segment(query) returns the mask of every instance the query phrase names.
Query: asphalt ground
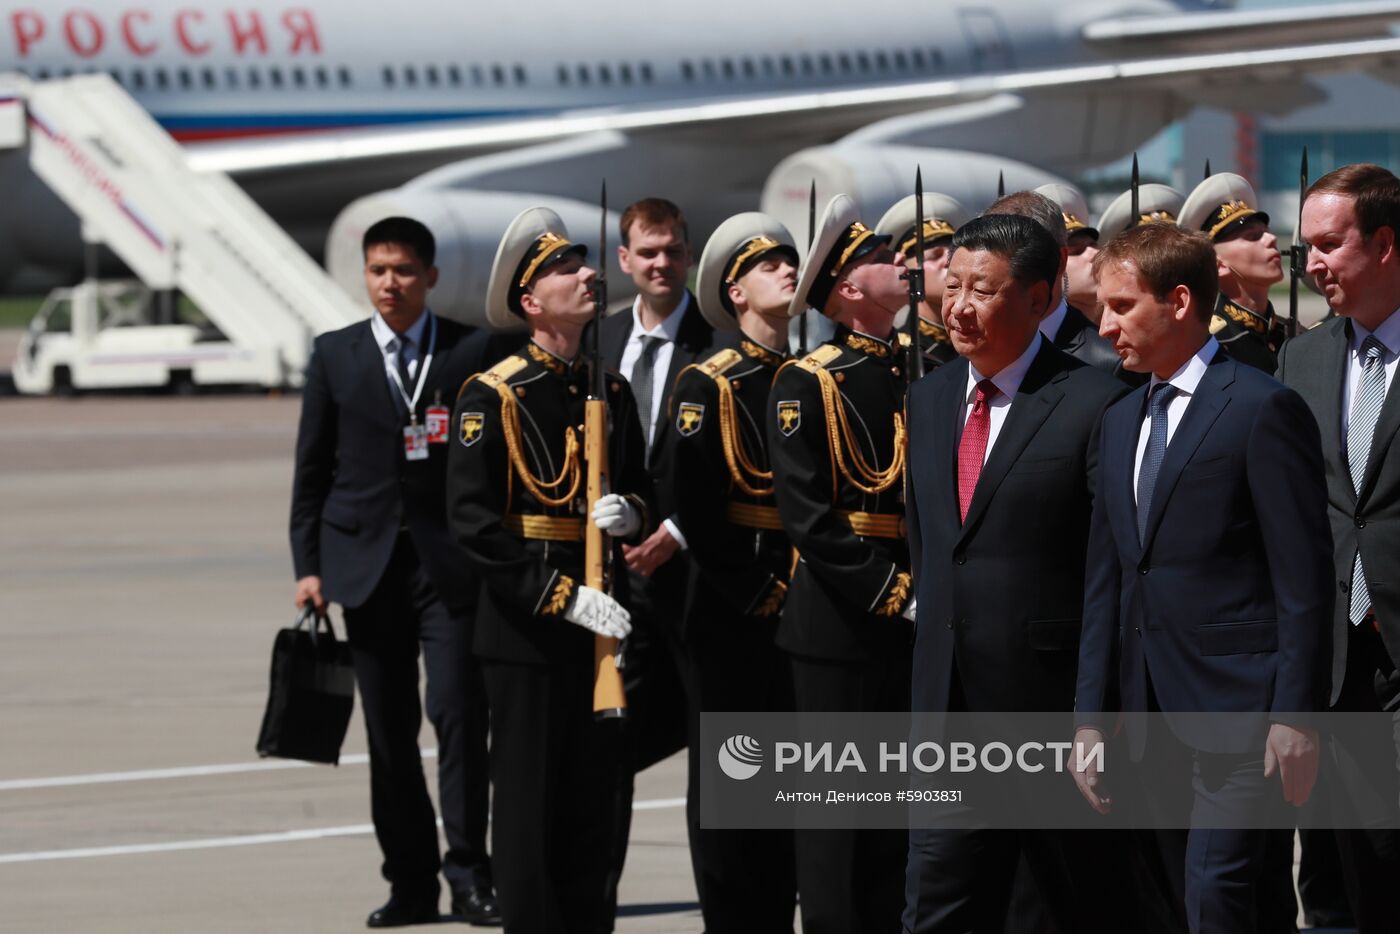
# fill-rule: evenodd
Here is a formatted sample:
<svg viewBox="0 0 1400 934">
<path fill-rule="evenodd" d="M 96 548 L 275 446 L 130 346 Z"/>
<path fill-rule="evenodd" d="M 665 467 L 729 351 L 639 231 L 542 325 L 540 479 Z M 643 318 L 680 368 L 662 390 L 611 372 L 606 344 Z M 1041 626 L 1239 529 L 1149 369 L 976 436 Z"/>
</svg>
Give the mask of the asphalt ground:
<svg viewBox="0 0 1400 934">
<path fill-rule="evenodd" d="M 298 399 L 245 395 L 187 399 L 89 396 L 73 400 L 0 399 L 0 828 L 0 929 L 7 931 L 352 931 L 388 895 L 370 826 L 365 740 L 358 713 L 351 724 L 341 767 L 284 767 L 278 760 L 258 761 L 253 749 L 264 703 L 272 634 L 292 620 L 292 585 L 286 531 Z M 697 932 L 701 930 L 683 824 L 684 759 L 676 756 L 639 776 L 618 931 Z M 426 727 L 420 742 L 430 756 L 435 740 Z"/>
</svg>

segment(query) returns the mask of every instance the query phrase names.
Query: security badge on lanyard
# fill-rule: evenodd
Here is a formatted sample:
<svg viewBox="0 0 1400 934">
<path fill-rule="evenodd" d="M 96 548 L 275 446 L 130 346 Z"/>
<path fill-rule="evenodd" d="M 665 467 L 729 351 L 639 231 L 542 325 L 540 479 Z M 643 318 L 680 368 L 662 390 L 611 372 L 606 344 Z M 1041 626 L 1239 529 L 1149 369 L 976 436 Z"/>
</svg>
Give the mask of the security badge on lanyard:
<svg viewBox="0 0 1400 934">
<path fill-rule="evenodd" d="M 437 332 L 436 316 L 431 319 L 432 329 L 426 356 L 420 361 L 414 392 L 410 398 L 396 366 L 389 366 L 388 372 L 410 415 L 410 424 L 403 428 L 405 458 L 409 461 L 419 461 L 429 459 L 430 427 L 418 424 L 416 413 L 417 404 L 423 390 L 435 347 Z M 446 443 L 446 415 L 443 415 L 442 439 L 437 443 Z M 428 418 L 432 419 L 440 405 L 429 408 Z"/>
</svg>

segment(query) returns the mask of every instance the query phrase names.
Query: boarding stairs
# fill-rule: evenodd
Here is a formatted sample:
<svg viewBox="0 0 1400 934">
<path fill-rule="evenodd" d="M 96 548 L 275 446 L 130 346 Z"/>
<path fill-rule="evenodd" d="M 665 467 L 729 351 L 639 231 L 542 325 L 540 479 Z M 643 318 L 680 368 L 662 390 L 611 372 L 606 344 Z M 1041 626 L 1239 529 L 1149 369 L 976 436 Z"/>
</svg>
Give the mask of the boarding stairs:
<svg viewBox="0 0 1400 934">
<path fill-rule="evenodd" d="M 0 147 L 27 146 L 32 170 L 80 217 L 85 241 L 106 244 L 151 289 L 176 289 L 188 296 L 231 343 L 257 352 L 283 371 L 267 384 L 299 385 L 315 335 L 365 318 L 368 308 L 352 300 L 244 191 L 222 173 L 194 171 L 180 145 L 110 77 L 100 73 L 47 81 L 31 81 L 20 76 L 0 76 Z"/>
</svg>

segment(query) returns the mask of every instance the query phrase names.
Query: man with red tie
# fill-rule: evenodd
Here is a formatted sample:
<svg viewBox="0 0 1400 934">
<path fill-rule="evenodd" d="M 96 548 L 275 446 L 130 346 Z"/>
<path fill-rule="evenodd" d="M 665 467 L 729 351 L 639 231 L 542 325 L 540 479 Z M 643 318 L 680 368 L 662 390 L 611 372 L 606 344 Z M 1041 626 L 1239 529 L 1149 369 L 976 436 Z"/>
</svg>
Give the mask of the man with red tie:
<svg viewBox="0 0 1400 934">
<path fill-rule="evenodd" d="M 1002 214 L 972 219 L 955 234 L 942 310 L 959 359 L 927 375 L 910 392 L 910 465 L 906 512 L 917 608 L 912 710 L 937 712 L 1064 711 L 1072 710 L 1089 525 L 1095 486 L 1098 423 L 1103 409 L 1127 390 L 1117 380 L 1057 349 L 1039 332 L 1059 276 L 1061 249 L 1044 226 L 1025 216 Z M 915 829 L 910 833 L 904 931 L 1003 931 L 1017 862 L 1023 855 L 1062 931 L 1131 930 L 1113 896 L 1131 889 L 1114 875 L 1124 867 L 1118 838 L 1063 832 Z"/>
</svg>

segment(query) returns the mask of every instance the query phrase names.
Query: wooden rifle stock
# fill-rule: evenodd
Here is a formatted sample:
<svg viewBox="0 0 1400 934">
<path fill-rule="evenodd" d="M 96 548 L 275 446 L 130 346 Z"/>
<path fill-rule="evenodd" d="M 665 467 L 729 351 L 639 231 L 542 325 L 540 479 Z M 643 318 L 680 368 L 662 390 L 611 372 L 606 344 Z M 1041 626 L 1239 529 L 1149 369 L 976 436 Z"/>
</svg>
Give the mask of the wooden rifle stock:
<svg viewBox="0 0 1400 934">
<path fill-rule="evenodd" d="M 603 398 L 590 398 L 585 404 L 585 448 L 588 467 L 587 493 L 590 514 L 593 505 L 607 490 L 608 467 L 607 458 L 607 405 Z M 618 639 L 595 635 L 595 672 L 593 706 L 595 715 L 606 717 L 623 715 L 627 709 L 621 674 L 616 665 Z M 585 546 L 585 585 L 605 592 L 609 592 L 608 567 L 609 542 L 607 536 L 590 518 L 587 524 Z"/>
</svg>

